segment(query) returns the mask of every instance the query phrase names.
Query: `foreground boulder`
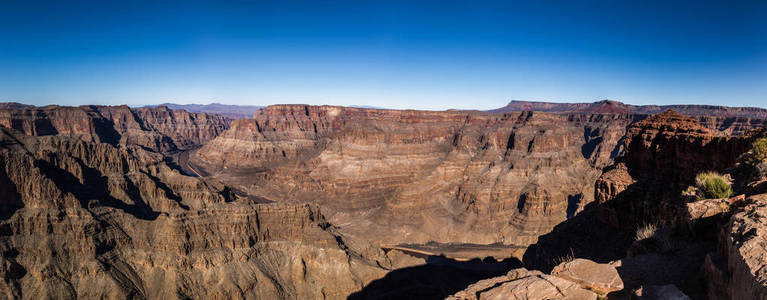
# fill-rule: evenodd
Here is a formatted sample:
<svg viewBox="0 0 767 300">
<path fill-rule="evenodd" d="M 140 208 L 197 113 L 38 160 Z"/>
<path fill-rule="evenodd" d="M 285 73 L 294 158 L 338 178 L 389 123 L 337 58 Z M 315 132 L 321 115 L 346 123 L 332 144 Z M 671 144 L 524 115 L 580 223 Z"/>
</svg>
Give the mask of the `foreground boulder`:
<svg viewBox="0 0 767 300">
<path fill-rule="evenodd" d="M 685 204 L 685 208 L 687 221 L 693 223 L 701 219 L 709 218 L 729 212 L 731 206 L 741 202 L 745 199 L 745 195 L 739 195 L 731 198 L 713 199 L 707 199 L 686 203 Z"/>
<path fill-rule="evenodd" d="M 578 283 L 582 287 L 603 295 L 613 292 L 622 290 L 625 287 L 615 267 L 608 264 L 600 264 L 590 260 L 584 259 L 575 259 L 568 262 L 564 262 L 554 268 L 551 273 L 552 275 Z"/>
<path fill-rule="evenodd" d="M 480 281 L 457 293 L 447 298 L 454 300 L 497 299 L 524 299 L 528 300 L 545 299 L 597 299 L 597 294 L 588 290 L 581 288 L 577 283 L 554 276 L 545 274 L 539 271 L 532 271 L 522 268 L 512 270 L 506 275 Z"/>
</svg>

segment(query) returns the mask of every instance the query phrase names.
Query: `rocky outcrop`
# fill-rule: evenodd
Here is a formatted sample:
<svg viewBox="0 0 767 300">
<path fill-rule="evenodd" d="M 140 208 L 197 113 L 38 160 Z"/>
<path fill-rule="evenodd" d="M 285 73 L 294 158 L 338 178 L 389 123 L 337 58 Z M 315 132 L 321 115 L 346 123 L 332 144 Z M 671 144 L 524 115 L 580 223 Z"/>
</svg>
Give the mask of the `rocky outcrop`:
<svg viewBox="0 0 767 300">
<path fill-rule="evenodd" d="M 10 129 L 0 128 L 0 204 L 4 213 L 0 219 L 0 278 L 0 294 L 7 298 L 36 299 L 53 297 L 66 298 L 203 298 L 207 299 L 342 298 L 384 274 L 387 268 L 399 265 L 378 249 L 339 234 L 324 218 L 318 207 L 304 204 L 259 205 L 236 197 L 228 187 L 186 176 L 165 163 L 163 156 L 134 145 L 123 146 L 92 142 L 68 135 L 28 136 Z"/>
<path fill-rule="evenodd" d="M 627 130 L 625 141 L 625 152 L 616 165 L 608 168 L 596 182 L 595 198 L 599 205 L 599 216 L 605 222 L 617 226 L 630 227 L 649 222 L 673 222 L 686 212 L 685 200 L 680 197 L 681 191 L 691 184 L 697 174 L 706 171 L 721 171 L 734 165 L 739 156 L 747 151 L 753 139 L 751 134 L 739 136 L 723 136 L 702 126 L 692 118 L 682 116 L 670 110 L 633 124 Z"/>
<path fill-rule="evenodd" d="M 712 253 L 707 259 L 706 267 L 708 276 L 712 279 L 710 285 L 712 289 L 709 294 L 714 299 L 767 299 L 767 273 L 764 268 L 767 263 L 767 242 L 765 238 L 767 231 L 764 225 L 767 221 L 767 194 L 761 194 L 747 198 L 748 204 L 740 211 L 733 215 L 728 225 L 722 232 L 722 240 L 719 253 Z M 720 290 L 726 286 L 726 290 Z"/>
<path fill-rule="evenodd" d="M 166 153 L 194 149 L 209 141 L 228 128 L 231 120 L 220 116 L 201 113 L 191 113 L 181 110 L 170 110 L 166 107 L 132 109 L 126 106 L 85 106 L 75 107 L 53 106 L 37 107 L 29 106 L 25 107 L 12 106 L 0 110 L 0 127 L 11 128 L 32 136 L 59 135 L 75 136 L 83 140 L 109 143 L 113 145 L 137 145 L 154 151 Z"/>
<path fill-rule="evenodd" d="M 509 271 L 506 275 L 480 281 L 453 295 L 447 298 L 451 300 L 515 299 L 584 299 L 597 299 L 597 294 L 582 288 L 576 283 L 554 276 L 545 274 L 538 271 L 530 271 L 523 268 Z"/>
<path fill-rule="evenodd" d="M 566 279 L 579 284 L 583 288 L 593 291 L 601 295 L 606 295 L 612 292 L 620 291 L 624 289 L 623 282 L 615 267 L 609 264 L 601 264 L 585 259 L 574 259 L 574 260 L 561 263 L 552 270 L 551 275 Z"/>
<path fill-rule="evenodd" d="M 192 164 L 214 179 L 226 182 L 251 195 L 275 201 L 320 203 L 333 223 L 351 235 L 374 237 L 387 244 L 428 242 L 502 243 L 526 246 L 560 222 L 574 215 L 593 200 L 593 183 L 600 171 L 620 151 L 616 146 L 630 120 L 621 114 L 581 114 L 559 115 L 526 112 L 501 115 L 452 111 L 442 112 L 383 110 L 326 106 L 278 105 L 262 109 L 251 119 L 234 120 L 231 128 L 199 150 L 191 160 Z"/>
<path fill-rule="evenodd" d="M 667 264 L 681 264 L 679 269 L 699 270 L 703 268 L 708 288 L 708 297 L 712 299 L 759 299 L 765 284 L 758 272 L 765 264 L 759 260 L 758 238 L 753 238 L 759 227 L 759 196 L 752 196 L 744 201 L 744 195 L 723 199 L 707 199 L 694 201 L 683 196 L 681 192 L 701 171 L 729 171 L 737 176 L 743 167 L 738 160 L 749 148 L 758 132 L 750 132 L 737 136 L 725 136 L 701 126 L 696 120 L 671 112 L 664 113 L 633 124 L 627 131 L 625 153 L 616 166 L 610 168 L 597 180 L 595 198 L 598 203 L 598 214 L 604 222 L 624 228 L 637 228 L 645 224 L 673 224 L 692 234 L 691 241 L 679 236 L 662 235 L 651 238 L 660 254 L 647 254 L 625 259 L 618 268 L 630 286 L 673 283 L 687 292 L 701 289 L 686 284 L 690 280 L 682 280 L 689 272 L 680 273 L 669 270 L 669 279 L 661 282 L 647 281 L 648 274 L 657 277 Z M 675 247 L 691 253 L 675 258 L 665 251 Z M 721 229 L 722 233 L 717 252 L 705 253 L 714 249 L 716 242 L 711 235 Z M 746 191 L 755 191 L 750 183 L 740 182 L 735 187 Z M 723 226 L 734 211 L 728 226 Z"/>
<path fill-rule="evenodd" d="M 672 111 L 667 111 L 660 114 L 634 124 L 627 129 L 626 151 L 623 159 L 632 177 L 639 178 L 654 177 L 673 182 L 691 182 L 698 173 L 710 170 L 722 170 L 735 164 L 737 157 L 747 151 L 750 144 L 750 139 L 739 137 L 719 136 L 714 132 L 702 126 L 694 119 L 680 115 Z"/>
<path fill-rule="evenodd" d="M 682 222 L 692 225 L 705 219 L 724 215 L 730 211 L 732 206 L 740 204 L 745 199 L 745 195 L 741 195 L 729 198 L 719 199 L 706 199 L 685 203 L 685 212 L 682 216 Z"/>
</svg>

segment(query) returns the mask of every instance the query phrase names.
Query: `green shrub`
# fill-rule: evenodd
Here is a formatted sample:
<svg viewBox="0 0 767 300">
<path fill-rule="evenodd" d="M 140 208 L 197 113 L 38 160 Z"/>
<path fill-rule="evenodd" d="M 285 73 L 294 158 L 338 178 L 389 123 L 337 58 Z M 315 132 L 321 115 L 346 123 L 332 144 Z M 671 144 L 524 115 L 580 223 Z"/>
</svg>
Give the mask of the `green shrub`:
<svg viewBox="0 0 767 300">
<path fill-rule="evenodd" d="M 761 138 L 757 140 L 752 144 L 752 151 L 754 158 L 758 161 L 756 162 L 761 162 L 767 160 L 767 138 Z"/>
<path fill-rule="evenodd" d="M 725 198 L 730 197 L 733 193 L 730 183 L 725 177 L 715 172 L 706 172 L 697 175 L 695 180 L 697 188 L 699 192 L 698 197 L 702 199 L 708 199 Z"/>
</svg>

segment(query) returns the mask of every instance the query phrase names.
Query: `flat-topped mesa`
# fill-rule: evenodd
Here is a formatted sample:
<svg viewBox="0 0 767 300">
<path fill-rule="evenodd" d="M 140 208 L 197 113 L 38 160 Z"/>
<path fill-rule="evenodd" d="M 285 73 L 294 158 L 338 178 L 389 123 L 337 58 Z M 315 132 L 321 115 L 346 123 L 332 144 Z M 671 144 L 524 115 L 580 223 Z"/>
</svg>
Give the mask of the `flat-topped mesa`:
<svg viewBox="0 0 767 300">
<path fill-rule="evenodd" d="M 620 102 L 612 100 L 603 100 L 592 104 L 578 110 L 576 111 L 584 112 L 606 114 L 631 114 L 631 107 Z"/>
<path fill-rule="evenodd" d="M 498 113 L 529 110 L 551 112 L 561 112 L 588 111 L 595 112 L 606 107 L 617 109 L 616 111 L 623 112 L 626 108 L 630 114 L 641 114 L 646 115 L 659 114 L 667 110 L 673 110 L 683 115 L 697 117 L 703 116 L 716 117 L 737 117 L 755 119 L 767 119 L 767 109 L 756 107 L 734 107 L 707 105 L 634 105 L 626 104 L 613 100 L 604 100 L 592 103 L 562 103 L 512 100 L 504 107 L 488 111 Z"/>
<path fill-rule="evenodd" d="M 165 107 L 132 109 L 126 105 L 121 106 L 83 106 L 77 107 L 55 106 L 36 107 L 32 106 L 10 106 L 0 110 L 0 127 L 13 128 L 25 134 L 34 136 L 55 135 L 72 135 L 84 140 L 126 145 L 137 145 L 163 153 L 193 149 L 210 140 L 228 128 L 231 120 L 220 116 L 201 113 L 191 113 L 181 110 L 169 110 Z"/>
<path fill-rule="evenodd" d="M 581 113 L 616 114 L 625 114 L 632 115 L 634 119 L 640 120 L 649 116 L 662 113 L 668 110 L 672 110 L 682 115 L 693 117 L 705 127 L 724 135 L 740 135 L 749 130 L 767 126 L 767 109 L 754 107 L 734 107 L 703 105 L 643 105 L 639 106 L 626 104 L 612 100 L 603 100 L 592 103 L 561 103 L 518 101 L 512 101 L 506 106 L 498 109 L 487 111 L 493 113 L 504 113 L 518 111 L 539 111 L 563 114 Z"/>
</svg>

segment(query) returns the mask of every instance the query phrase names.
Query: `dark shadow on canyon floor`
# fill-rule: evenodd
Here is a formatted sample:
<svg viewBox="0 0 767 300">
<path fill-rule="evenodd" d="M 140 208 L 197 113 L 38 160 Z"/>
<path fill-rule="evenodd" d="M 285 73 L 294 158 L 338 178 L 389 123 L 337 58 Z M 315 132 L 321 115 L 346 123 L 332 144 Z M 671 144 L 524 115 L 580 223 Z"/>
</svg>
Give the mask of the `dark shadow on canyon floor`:
<svg viewBox="0 0 767 300">
<path fill-rule="evenodd" d="M 499 262 L 489 257 L 482 260 L 477 259 L 464 262 L 458 261 L 441 256 L 429 256 L 426 260 L 426 264 L 394 270 L 389 273 L 383 278 L 373 281 L 361 290 L 350 295 L 347 299 L 442 299 L 464 289 L 469 285 L 481 280 L 506 274 L 509 270 L 523 266 L 519 260 L 511 258 Z"/>
<path fill-rule="evenodd" d="M 605 224 L 597 219 L 595 203 L 591 203 L 581 212 L 569 219 L 557 225 L 550 233 L 540 236 L 538 242 L 528 247 L 523 257 L 524 266 L 529 269 L 536 269 L 547 273 L 563 259 L 569 256 L 588 259 L 601 263 L 605 263 L 625 257 L 627 250 L 633 241 L 633 234 Z"/>
</svg>

